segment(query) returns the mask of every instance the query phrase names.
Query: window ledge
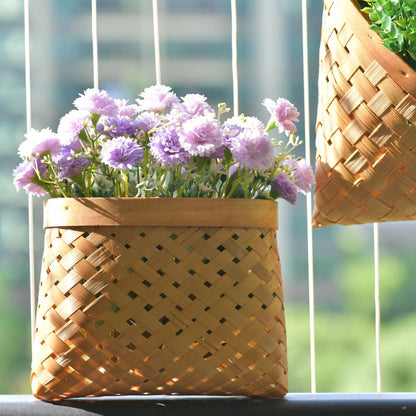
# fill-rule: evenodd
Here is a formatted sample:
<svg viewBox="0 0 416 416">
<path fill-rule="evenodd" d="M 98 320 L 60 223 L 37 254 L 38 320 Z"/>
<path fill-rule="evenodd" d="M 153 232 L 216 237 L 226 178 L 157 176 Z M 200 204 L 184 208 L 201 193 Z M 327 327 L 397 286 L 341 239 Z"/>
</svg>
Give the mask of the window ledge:
<svg viewBox="0 0 416 416">
<path fill-rule="evenodd" d="M 91 416 L 96 415 L 111 416 L 120 415 L 125 416 L 132 415 L 149 416 L 154 415 L 179 416 L 226 416 L 231 415 L 243 416 L 254 415 L 263 416 L 315 415 L 324 416 L 328 415 L 379 416 L 411 415 L 416 414 L 416 393 L 393 393 L 371 394 L 361 393 L 356 394 L 346 393 L 321 393 L 315 394 L 293 393 L 288 395 L 283 399 L 261 399 L 242 397 L 171 396 L 133 396 L 110 398 L 82 399 L 74 399 L 51 403 L 43 402 L 28 395 L 0 395 L 0 416 L 10 415 L 29 416 Z"/>
</svg>

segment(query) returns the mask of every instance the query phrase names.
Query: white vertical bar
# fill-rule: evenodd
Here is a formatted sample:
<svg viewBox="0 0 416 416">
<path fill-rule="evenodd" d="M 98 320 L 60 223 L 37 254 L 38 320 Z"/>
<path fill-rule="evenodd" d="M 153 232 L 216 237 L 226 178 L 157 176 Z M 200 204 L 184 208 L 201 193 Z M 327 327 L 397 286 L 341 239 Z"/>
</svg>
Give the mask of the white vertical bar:
<svg viewBox="0 0 416 416">
<path fill-rule="evenodd" d="M 98 41 L 97 18 L 97 5 L 96 0 L 91 0 L 91 12 L 92 26 L 91 24 L 92 30 L 92 38 L 93 60 L 93 84 L 95 89 L 99 89 L 99 82 L 98 59 Z"/>
<path fill-rule="evenodd" d="M 30 301 L 31 323 L 31 331 L 32 347 L 33 345 L 33 338 L 35 327 L 35 313 L 36 309 L 35 280 L 34 253 L 34 221 L 33 198 L 29 193 L 28 198 L 28 214 L 29 236 L 29 269 L 30 291 Z M 25 84 L 26 106 L 26 116 L 27 132 L 31 131 L 31 78 L 30 55 L 30 35 L 29 12 L 29 0 L 24 0 L 24 33 L 25 55 Z"/>
<path fill-rule="evenodd" d="M 380 272 L 379 263 L 379 224 L 374 222 L 373 227 L 374 253 L 374 268 L 375 290 L 375 319 L 376 353 L 377 387 L 377 393 L 381 393 L 382 389 L 381 362 L 381 355 L 380 324 L 381 319 L 380 318 L 381 313 L 380 302 L 380 277 L 379 270 Z"/>
<path fill-rule="evenodd" d="M 161 80 L 161 70 L 160 47 L 159 23 L 158 0 L 152 0 L 153 8 L 153 20 L 154 42 L 155 64 L 156 79 L 156 83 L 160 85 L 162 81 Z"/>
<path fill-rule="evenodd" d="M 316 394 L 316 365 L 315 342 L 315 324 L 314 279 L 313 245 L 312 226 L 312 196 L 309 192 L 306 197 L 307 199 L 307 233 L 308 255 L 308 275 L 309 297 L 310 334 L 310 350 L 311 372 L 311 392 Z M 310 113 L 309 96 L 309 70 L 308 47 L 308 23 L 307 0 L 302 0 L 302 37 L 303 59 L 304 92 L 305 142 L 305 160 L 311 165 Z"/>
<path fill-rule="evenodd" d="M 236 0 L 231 0 L 231 14 L 232 36 L 232 69 L 233 91 L 233 112 L 234 116 L 239 116 L 239 93 L 238 70 L 238 60 L 237 37 L 237 13 Z"/>
</svg>

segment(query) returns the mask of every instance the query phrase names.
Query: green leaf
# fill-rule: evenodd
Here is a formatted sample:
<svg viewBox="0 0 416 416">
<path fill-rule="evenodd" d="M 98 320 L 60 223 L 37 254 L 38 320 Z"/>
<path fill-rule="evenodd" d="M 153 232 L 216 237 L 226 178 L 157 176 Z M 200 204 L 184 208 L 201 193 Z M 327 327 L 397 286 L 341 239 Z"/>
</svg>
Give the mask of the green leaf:
<svg viewBox="0 0 416 416">
<path fill-rule="evenodd" d="M 197 170 L 200 171 L 206 166 L 206 164 L 210 162 L 210 160 L 209 158 L 200 156 L 196 156 L 196 162 Z"/>
<path fill-rule="evenodd" d="M 370 27 L 373 31 L 377 32 L 383 40 L 383 43 L 386 47 L 400 56 L 407 62 L 411 64 L 414 70 L 416 65 L 413 61 L 416 49 L 416 0 L 366 0 L 367 6 L 362 9 L 362 13 L 367 13 L 372 23 Z"/>
<path fill-rule="evenodd" d="M 363 11 L 361 12 L 368 14 L 372 12 L 373 10 L 374 9 L 370 7 L 366 7 L 360 10 Z"/>
<path fill-rule="evenodd" d="M 374 24 L 370 26 L 370 30 L 371 29 L 374 31 L 378 33 L 384 33 L 382 28 L 378 27 L 378 26 Z"/>
<path fill-rule="evenodd" d="M 398 26 L 404 29 L 406 28 L 407 24 L 407 23 L 406 19 L 402 18 L 401 19 L 397 19 L 395 22 Z"/>
<path fill-rule="evenodd" d="M 89 139 L 87 133 L 86 134 L 85 129 L 82 129 L 78 135 L 79 139 L 83 141 L 88 143 L 89 141 Z"/>
<path fill-rule="evenodd" d="M 224 161 L 226 165 L 230 164 L 232 160 L 233 157 L 230 149 L 224 146 L 223 148 L 224 154 Z"/>
<path fill-rule="evenodd" d="M 379 22 L 382 17 L 382 15 L 380 15 L 380 14 L 376 12 L 373 12 L 369 14 L 369 18 L 374 22 Z"/>
<path fill-rule="evenodd" d="M 277 199 L 281 196 L 272 188 L 270 191 L 270 195 L 273 199 Z"/>
<path fill-rule="evenodd" d="M 416 0 L 403 0 L 403 3 L 408 7 L 411 9 L 415 9 L 416 7 Z"/>
<path fill-rule="evenodd" d="M 396 53 L 400 52 L 400 50 L 395 40 L 387 39 L 383 41 L 383 44 L 390 50 Z"/>
<path fill-rule="evenodd" d="M 240 185 L 238 185 L 231 196 L 231 198 L 243 198 L 245 197 L 245 193 L 244 188 Z"/>
<path fill-rule="evenodd" d="M 101 116 L 100 114 L 91 113 L 91 119 L 94 127 L 96 127 L 99 120 Z"/>
<path fill-rule="evenodd" d="M 404 46 L 404 42 L 405 42 L 403 34 L 399 32 L 398 34 L 397 32 L 396 40 L 399 50 L 402 51 Z"/>
<path fill-rule="evenodd" d="M 387 32 L 390 32 L 392 27 L 392 21 L 390 16 L 386 15 L 385 15 L 381 21 L 381 25 L 383 29 Z"/>
<path fill-rule="evenodd" d="M 407 40 L 412 44 L 413 44 L 413 47 L 416 47 L 416 31 L 414 32 L 408 33 L 406 36 Z"/>
<path fill-rule="evenodd" d="M 414 50 L 409 50 L 408 52 L 411 58 L 415 61 L 416 61 L 416 49 Z M 416 66 L 415 64 L 416 62 L 413 62 L 412 68 L 413 67 L 415 67 Z"/>
</svg>

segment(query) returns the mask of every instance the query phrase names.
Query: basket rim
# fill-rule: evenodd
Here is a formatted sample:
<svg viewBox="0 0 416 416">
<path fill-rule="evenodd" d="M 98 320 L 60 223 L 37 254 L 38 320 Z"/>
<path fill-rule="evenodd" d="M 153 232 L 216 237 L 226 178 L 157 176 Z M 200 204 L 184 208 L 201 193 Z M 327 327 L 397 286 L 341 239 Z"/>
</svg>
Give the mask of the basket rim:
<svg viewBox="0 0 416 416">
<path fill-rule="evenodd" d="M 44 217 L 43 228 L 68 228 L 92 226 L 110 227 L 137 226 L 186 227 L 234 227 L 278 229 L 278 202 L 269 200 L 189 198 L 103 198 L 52 198 L 44 201 Z"/>
<path fill-rule="evenodd" d="M 341 14 L 346 23 L 354 30 L 354 34 L 361 42 L 367 46 L 366 53 L 380 64 L 399 86 L 414 97 L 416 97 L 416 72 L 404 61 L 400 57 L 383 45 L 381 37 L 374 31 L 370 29 L 370 25 L 353 0 L 334 0 L 330 12 L 333 13 Z"/>
</svg>

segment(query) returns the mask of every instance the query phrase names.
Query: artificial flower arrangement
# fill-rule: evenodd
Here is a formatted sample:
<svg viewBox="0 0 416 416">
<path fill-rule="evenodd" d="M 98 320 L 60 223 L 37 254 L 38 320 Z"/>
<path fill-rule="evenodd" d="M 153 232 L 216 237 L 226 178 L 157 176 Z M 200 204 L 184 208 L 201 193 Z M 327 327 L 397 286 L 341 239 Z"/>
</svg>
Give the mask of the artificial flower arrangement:
<svg viewBox="0 0 416 416">
<path fill-rule="evenodd" d="M 265 99 L 263 103 L 271 116 L 266 127 L 258 118 L 241 115 L 221 121 L 223 116 L 228 110 L 225 104 L 219 104 L 216 113 L 201 94 L 188 94 L 179 99 L 169 86 L 155 85 L 145 89 L 132 106 L 127 101 L 114 99 L 104 90 L 88 89 L 74 101 L 75 108 L 62 117 L 56 133 L 47 128 L 28 132 L 18 151 L 22 161 L 13 172 L 15 187 L 34 195 L 56 197 L 195 197 L 218 198 L 284 199 L 292 204 L 296 203 L 298 191 L 309 192 L 314 181 L 312 169 L 304 159 L 294 157 L 291 153 L 301 142 L 295 135 L 299 112 L 287 99 Z M 268 132 L 276 128 L 288 137 L 286 144 L 271 137 Z"/>
</svg>

